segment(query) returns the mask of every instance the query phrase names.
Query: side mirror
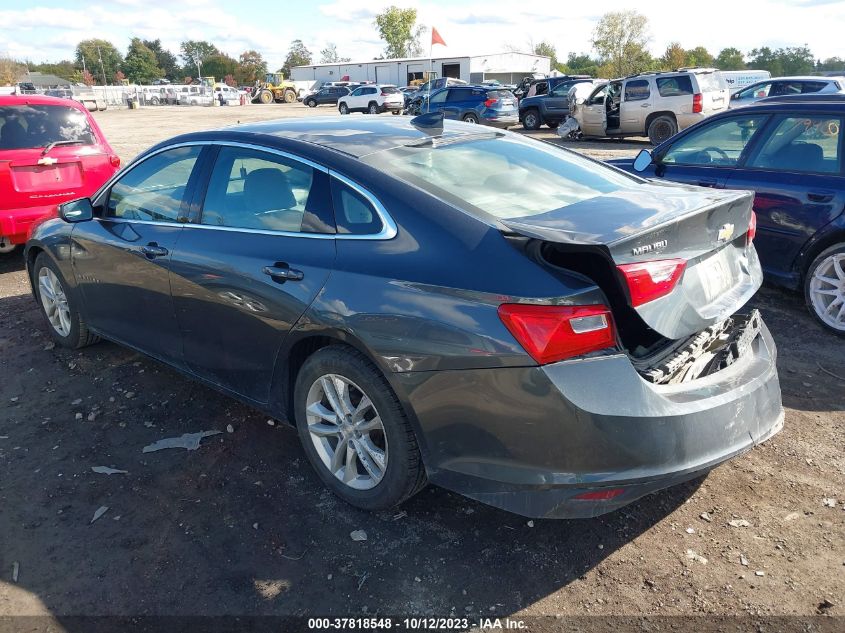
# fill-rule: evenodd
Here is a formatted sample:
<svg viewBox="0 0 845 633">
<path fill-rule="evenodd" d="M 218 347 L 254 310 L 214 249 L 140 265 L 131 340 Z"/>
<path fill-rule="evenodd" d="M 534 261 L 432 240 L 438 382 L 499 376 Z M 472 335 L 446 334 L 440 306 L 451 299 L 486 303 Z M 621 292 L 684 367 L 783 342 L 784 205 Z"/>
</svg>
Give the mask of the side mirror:
<svg viewBox="0 0 845 633">
<path fill-rule="evenodd" d="M 59 206 L 59 217 L 65 221 L 71 223 L 83 222 L 93 219 L 94 216 L 92 204 L 89 198 L 82 198 L 80 199 L 64 203 Z"/>
<path fill-rule="evenodd" d="M 634 160 L 633 165 L 633 169 L 638 173 L 642 173 L 652 164 L 653 160 L 652 154 L 649 150 L 643 149 L 638 154 Z"/>
</svg>

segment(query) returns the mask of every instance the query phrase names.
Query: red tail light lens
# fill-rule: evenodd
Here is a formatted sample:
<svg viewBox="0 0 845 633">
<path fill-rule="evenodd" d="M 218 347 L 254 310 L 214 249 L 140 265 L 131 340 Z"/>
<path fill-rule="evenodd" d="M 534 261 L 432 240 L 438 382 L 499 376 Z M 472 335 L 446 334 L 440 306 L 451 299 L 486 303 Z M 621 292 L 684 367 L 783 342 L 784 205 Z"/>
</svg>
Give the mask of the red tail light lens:
<svg viewBox="0 0 845 633">
<path fill-rule="evenodd" d="M 746 237 L 746 243 L 749 244 L 753 241 L 756 235 L 757 225 L 757 220 L 756 213 L 752 210 Z"/>
<path fill-rule="evenodd" d="M 609 309 L 602 305 L 576 306 L 562 306 L 511 304 L 501 304 L 498 310 L 499 317 L 510 332 L 534 360 L 541 364 L 556 362 L 564 359 L 615 346 L 616 340 L 612 318 Z"/>
<path fill-rule="evenodd" d="M 489 108 L 498 103 L 498 99 L 494 98 L 490 98 L 484 101 L 484 103 L 485 107 Z"/>
<path fill-rule="evenodd" d="M 110 154 L 109 159 L 111 166 L 117 168 L 119 167 L 121 162 L 120 158 L 116 155 L 111 155 Z"/>
<path fill-rule="evenodd" d="M 686 261 L 682 259 L 669 259 L 621 265 L 617 266 L 625 278 L 629 289 L 633 308 L 671 293 L 685 270 Z"/>
<path fill-rule="evenodd" d="M 701 113 L 703 110 L 703 98 L 702 94 L 694 94 L 693 96 L 692 113 Z"/>
<path fill-rule="evenodd" d="M 608 500 L 616 497 L 624 493 L 625 489 L 621 488 L 611 489 L 593 491 L 579 494 L 574 497 L 574 499 L 581 500 Z"/>
</svg>

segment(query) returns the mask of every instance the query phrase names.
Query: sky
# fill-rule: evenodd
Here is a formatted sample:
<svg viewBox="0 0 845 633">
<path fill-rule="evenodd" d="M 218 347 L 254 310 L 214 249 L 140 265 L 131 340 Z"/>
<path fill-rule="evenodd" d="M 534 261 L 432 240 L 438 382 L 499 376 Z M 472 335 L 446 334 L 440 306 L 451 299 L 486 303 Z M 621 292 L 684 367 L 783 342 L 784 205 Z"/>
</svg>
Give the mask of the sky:
<svg viewBox="0 0 845 633">
<path fill-rule="evenodd" d="M 564 61 L 568 52 L 591 52 L 590 36 L 602 13 L 632 7 L 630 0 L 604 0 L 600 2 L 555 2 L 527 3 L 516 0 L 469 0 L 462 2 L 439 0 L 348 1 L 228 0 L 110 0 L 106 2 L 62 0 L 0 0 L 0 55 L 37 62 L 73 59 L 76 42 L 96 36 L 111 41 L 124 53 L 131 37 L 157 39 L 176 54 L 182 39 L 208 39 L 234 58 L 250 48 L 262 53 L 271 69 L 281 67 L 292 39 L 302 39 L 319 63 L 319 52 L 329 41 L 336 44 L 339 55 L 357 60 L 371 59 L 382 53 L 384 47 L 373 24 L 374 16 L 388 5 L 417 8 L 419 24 L 436 27 L 448 46 L 434 46 L 434 56 L 488 54 L 509 50 L 528 50 L 532 42 L 551 41 Z M 733 46 L 746 53 L 757 47 L 809 46 L 817 58 L 845 55 L 845 0 L 709 0 L 705 2 L 640 0 L 635 8 L 649 18 L 652 54 L 660 55 L 672 40 L 687 48 L 703 45 L 714 55 L 724 47 Z"/>
</svg>

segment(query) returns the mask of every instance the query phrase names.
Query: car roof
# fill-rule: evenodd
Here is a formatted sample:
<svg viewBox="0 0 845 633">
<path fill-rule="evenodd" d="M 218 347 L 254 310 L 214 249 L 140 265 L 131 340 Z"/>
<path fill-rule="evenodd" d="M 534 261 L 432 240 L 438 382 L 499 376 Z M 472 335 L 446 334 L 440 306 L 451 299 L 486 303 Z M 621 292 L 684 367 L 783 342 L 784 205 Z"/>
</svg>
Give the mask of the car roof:
<svg viewBox="0 0 845 633">
<path fill-rule="evenodd" d="M 764 99 L 742 108 L 726 110 L 712 116 L 712 118 L 722 118 L 726 115 L 734 115 L 744 112 L 748 108 L 753 108 L 753 112 L 766 111 L 776 112 L 815 113 L 835 114 L 840 116 L 845 113 L 845 100 L 838 99 L 834 101 L 823 98 L 823 94 L 817 96 L 820 98 L 785 102 L 773 98 L 772 100 Z"/>
<path fill-rule="evenodd" d="M 247 135 L 256 134 L 298 141 L 338 151 L 357 158 L 380 151 L 409 145 L 431 137 L 431 130 L 420 129 L 411 124 L 411 117 L 353 117 L 343 116 L 277 120 L 243 124 L 198 134 L 205 138 L 220 132 L 233 132 Z M 445 139 L 457 139 L 463 136 L 478 136 L 479 127 L 445 119 L 443 131 L 436 136 Z M 186 135 L 166 142 L 162 145 L 185 140 L 192 135 Z"/>
<path fill-rule="evenodd" d="M 0 106 L 17 105 L 68 105 L 84 111 L 84 110 L 78 102 L 64 98 L 44 95 L 0 95 Z"/>
<path fill-rule="evenodd" d="M 797 80 L 806 81 L 831 81 L 842 80 L 844 77 L 832 76 L 822 76 L 800 75 L 798 76 L 784 76 L 772 77 L 768 79 L 761 80 L 757 83 L 773 81 L 793 81 Z"/>
<path fill-rule="evenodd" d="M 826 102 L 841 103 L 845 103 L 845 93 L 841 92 L 835 92 L 833 93 L 806 93 L 791 95 L 781 95 L 763 98 L 756 101 L 750 104 L 755 106 L 773 103 L 804 103 L 808 102 L 819 103 Z"/>
</svg>

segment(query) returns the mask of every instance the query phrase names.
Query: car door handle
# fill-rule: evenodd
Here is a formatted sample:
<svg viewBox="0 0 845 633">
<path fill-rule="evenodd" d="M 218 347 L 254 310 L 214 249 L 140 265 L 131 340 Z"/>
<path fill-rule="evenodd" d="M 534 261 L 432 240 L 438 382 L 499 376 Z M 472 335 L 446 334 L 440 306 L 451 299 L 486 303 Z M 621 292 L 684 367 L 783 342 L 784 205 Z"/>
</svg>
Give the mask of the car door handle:
<svg viewBox="0 0 845 633">
<path fill-rule="evenodd" d="M 643 103 L 645 104 L 641 104 L 641 108 L 647 108 L 651 107 L 651 104 L 647 103 Z"/>
<path fill-rule="evenodd" d="M 830 202 L 834 196 L 834 192 L 818 191 L 812 191 L 807 193 L 807 196 L 810 201 L 817 202 Z"/>
<path fill-rule="evenodd" d="M 285 264 L 277 263 L 272 266 L 266 266 L 262 269 L 263 273 L 269 276 L 275 281 L 282 283 L 286 281 L 301 281 L 304 277 L 304 272 L 291 268 Z"/>
<path fill-rule="evenodd" d="M 149 259 L 154 259 L 157 257 L 162 257 L 167 255 L 169 251 L 166 248 L 158 246 L 155 242 L 152 242 L 147 245 L 140 247 L 140 251 Z"/>
</svg>

